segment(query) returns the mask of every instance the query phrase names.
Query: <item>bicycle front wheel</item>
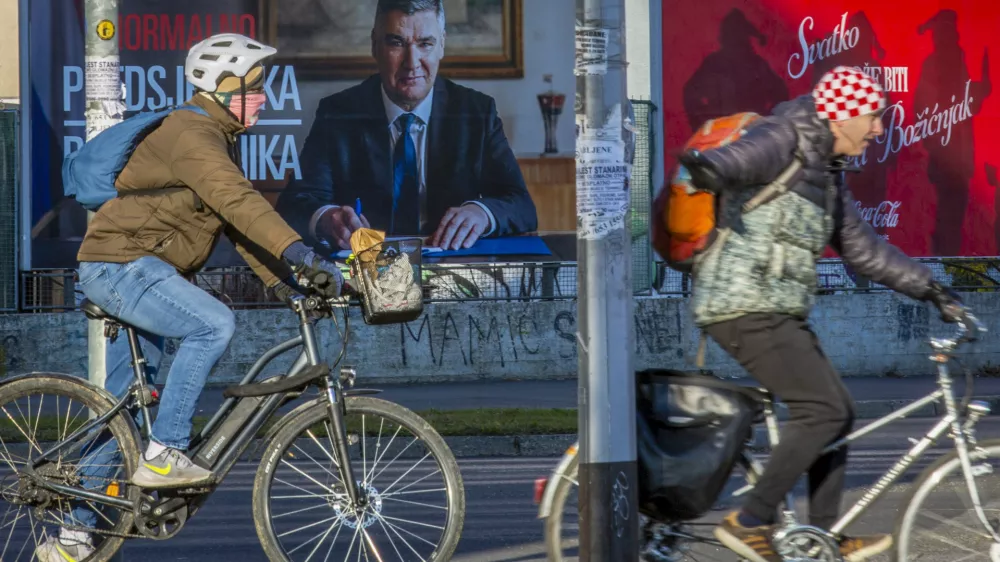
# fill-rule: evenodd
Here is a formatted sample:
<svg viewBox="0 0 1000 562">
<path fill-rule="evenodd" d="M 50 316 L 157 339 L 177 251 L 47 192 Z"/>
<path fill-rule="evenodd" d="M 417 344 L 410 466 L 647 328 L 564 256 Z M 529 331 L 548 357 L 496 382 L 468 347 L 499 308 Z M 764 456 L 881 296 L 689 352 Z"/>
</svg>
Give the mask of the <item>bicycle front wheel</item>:
<svg viewBox="0 0 1000 562">
<path fill-rule="evenodd" d="M 398 404 L 367 397 L 347 397 L 345 418 L 350 460 L 359 489 L 365 500 L 363 507 L 353 507 L 341 479 L 327 403 L 321 402 L 288 420 L 266 447 L 254 484 L 253 513 L 258 535 L 270 561 L 341 560 L 423 560 L 429 562 L 450 560 L 458 544 L 465 517 L 464 488 L 459 468 L 448 445 L 425 420 Z"/>
<path fill-rule="evenodd" d="M 988 439 L 969 451 L 975 486 L 986 525 L 975 508 L 957 450 L 944 455 L 924 470 L 903 501 L 904 509 L 897 519 L 893 552 L 893 561 L 952 562 L 959 560 L 990 562 L 1000 556 L 1000 544 L 995 541 L 987 525 L 1000 535 L 1000 441 Z"/>
</svg>

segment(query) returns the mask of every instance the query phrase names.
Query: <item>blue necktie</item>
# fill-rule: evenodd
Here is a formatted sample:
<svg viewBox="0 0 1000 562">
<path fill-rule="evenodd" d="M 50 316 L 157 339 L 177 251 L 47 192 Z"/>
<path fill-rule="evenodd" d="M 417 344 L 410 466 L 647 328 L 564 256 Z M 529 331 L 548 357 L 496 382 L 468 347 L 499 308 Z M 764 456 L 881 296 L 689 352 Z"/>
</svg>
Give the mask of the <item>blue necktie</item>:
<svg viewBox="0 0 1000 562">
<path fill-rule="evenodd" d="M 400 136 L 396 144 L 394 154 L 394 181 L 393 212 L 390 227 L 390 234 L 415 235 L 419 234 L 419 187 L 415 145 L 410 134 L 410 129 L 416 117 L 413 113 L 407 113 L 400 116 L 397 120 L 401 130 Z"/>
</svg>

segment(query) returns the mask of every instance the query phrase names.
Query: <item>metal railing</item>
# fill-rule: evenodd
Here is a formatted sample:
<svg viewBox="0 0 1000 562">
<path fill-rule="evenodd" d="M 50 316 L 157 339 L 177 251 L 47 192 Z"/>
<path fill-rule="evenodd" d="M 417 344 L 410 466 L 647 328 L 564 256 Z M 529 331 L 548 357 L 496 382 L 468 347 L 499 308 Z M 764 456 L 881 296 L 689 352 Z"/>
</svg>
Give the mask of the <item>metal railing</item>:
<svg viewBox="0 0 1000 562">
<path fill-rule="evenodd" d="M 572 300 L 576 299 L 577 267 L 575 262 L 529 262 L 525 263 L 498 263 L 449 265 L 425 264 L 421 267 L 426 302 L 516 301 L 529 302 L 556 300 Z M 197 274 L 193 282 L 234 309 L 274 308 L 283 306 L 265 287 L 248 266 L 205 270 Z M 75 309 L 75 270 L 35 270 L 22 273 L 20 309 L 25 312 L 55 312 Z M 934 277 L 962 292 L 1000 290 L 1000 258 L 919 258 L 934 271 Z M 825 259 L 817 264 L 818 293 L 822 295 L 885 291 L 890 289 L 859 277 L 839 259 Z M 657 262 L 653 293 L 660 296 L 683 298 L 690 295 L 691 285 L 689 276 L 670 269 L 661 262 Z"/>
</svg>

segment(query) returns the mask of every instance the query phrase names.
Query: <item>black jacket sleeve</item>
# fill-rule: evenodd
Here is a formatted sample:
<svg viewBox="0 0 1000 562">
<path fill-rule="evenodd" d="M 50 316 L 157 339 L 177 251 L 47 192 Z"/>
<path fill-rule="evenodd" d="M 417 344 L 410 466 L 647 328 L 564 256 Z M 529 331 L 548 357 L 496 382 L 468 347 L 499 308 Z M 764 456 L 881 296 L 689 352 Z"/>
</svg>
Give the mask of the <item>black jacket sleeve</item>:
<svg viewBox="0 0 1000 562">
<path fill-rule="evenodd" d="M 703 153 L 704 158 L 728 186 L 740 188 L 769 183 L 788 167 L 794 157 L 797 148 L 798 138 L 795 128 L 788 120 L 778 117 L 766 117 L 757 122 L 739 139 L 729 144 Z"/>
<path fill-rule="evenodd" d="M 925 300 L 929 295 L 932 272 L 929 268 L 907 256 L 900 250 L 879 237 L 874 230 L 862 217 L 856 207 L 854 199 L 846 186 L 840 186 L 838 199 L 834 211 L 835 228 L 831 245 L 851 267 L 864 276 L 879 284 L 918 300 Z"/>
</svg>

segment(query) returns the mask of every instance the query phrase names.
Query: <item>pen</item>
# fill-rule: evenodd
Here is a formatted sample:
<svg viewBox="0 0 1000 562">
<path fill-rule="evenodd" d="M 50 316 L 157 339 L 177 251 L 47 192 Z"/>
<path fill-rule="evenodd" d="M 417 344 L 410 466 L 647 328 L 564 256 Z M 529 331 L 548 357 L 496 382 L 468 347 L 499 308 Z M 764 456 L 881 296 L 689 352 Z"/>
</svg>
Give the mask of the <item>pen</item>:
<svg viewBox="0 0 1000 562">
<path fill-rule="evenodd" d="M 361 202 L 361 198 L 356 198 L 354 208 L 356 215 L 360 217 L 362 212 Z"/>
</svg>

